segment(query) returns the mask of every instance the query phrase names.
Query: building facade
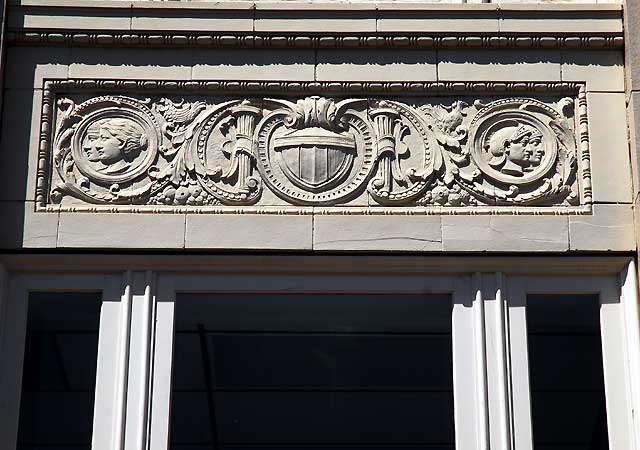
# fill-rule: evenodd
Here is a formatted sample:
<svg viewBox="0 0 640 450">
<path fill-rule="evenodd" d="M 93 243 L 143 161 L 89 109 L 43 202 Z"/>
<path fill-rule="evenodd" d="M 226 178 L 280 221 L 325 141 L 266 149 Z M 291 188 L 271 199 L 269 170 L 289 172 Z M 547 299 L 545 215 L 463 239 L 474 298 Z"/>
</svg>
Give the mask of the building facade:
<svg viewBox="0 0 640 450">
<path fill-rule="evenodd" d="M 4 79 L 0 149 L 1 280 L 0 323 L 0 447 L 9 449 L 180 450 L 227 449 L 398 449 L 517 450 L 640 449 L 640 337 L 637 284 L 637 134 L 638 14 L 636 4 L 600 3 L 197 2 L 18 0 L 7 5 L 4 23 Z"/>
</svg>

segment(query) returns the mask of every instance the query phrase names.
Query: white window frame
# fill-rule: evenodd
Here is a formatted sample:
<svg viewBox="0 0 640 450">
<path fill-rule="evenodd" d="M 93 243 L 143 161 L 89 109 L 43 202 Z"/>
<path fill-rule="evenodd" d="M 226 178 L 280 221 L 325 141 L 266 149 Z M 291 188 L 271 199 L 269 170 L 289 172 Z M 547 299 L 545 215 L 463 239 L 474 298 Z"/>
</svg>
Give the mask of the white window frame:
<svg viewBox="0 0 640 450">
<path fill-rule="evenodd" d="M 596 293 L 609 300 L 603 310 L 603 352 L 611 449 L 640 450 L 640 416 L 630 412 L 640 410 L 640 328 L 638 321 L 637 271 L 631 258 L 537 258 L 445 257 L 439 258 L 364 256 L 231 256 L 193 257 L 159 256 L 68 257 L 54 256 L 3 256 L 0 261 L 7 270 L 0 269 L 0 418 L 0 448 L 11 450 L 16 448 L 28 296 L 30 292 L 102 292 L 103 302 L 100 325 L 93 438 L 92 450 L 168 450 L 170 410 L 174 306 L 177 293 L 293 293 L 451 293 L 453 301 L 454 399 L 457 450 L 528 450 L 532 449 L 528 380 L 526 365 L 526 340 L 526 325 L 516 308 L 526 293 Z"/>
<path fill-rule="evenodd" d="M 98 342 L 98 355 L 92 441 L 92 448 L 98 450 L 113 449 L 119 432 L 123 427 L 125 393 L 122 388 L 126 367 L 126 345 L 128 337 L 122 333 L 128 331 L 128 302 L 120 295 L 121 279 L 120 275 L 106 273 L 93 275 L 63 274 L 48 275 L 44 274 L 18 274 L 6 277 L 3 300 L 0 304 L 0 393 L 2 400 L 0 404 L 0 448 L 16 449 L 18 429 L 29 293 L 37 292 L 100 292 L 102 297 Z"/>
<path fill-rule="evenodd" d="M 377 276 L 303 274 L 297 275 L 252 275 L 249 281 L 246 274 L 203 275 L 160 274 L 158 280 L 155 301 L 154 357 L 150 438 L 150 450 L 169 450 L 171 401 L 171 374 L 173 346 L 175 305 L 177 296 L 182 293 L 194 294 L 237 293 L 253 293 L 258 294 L 283 292 L 288 294 L 321 293 L 325 294 L 338 293 L 451 294 L 453 303 L 452 324 L 454 407 L 455 430 L 467 430 L 455 433 L 455 444 L 457 450 L 472 450 L 477 448 L 479 436 L 476 431 L 485 428 L 479 421 L 484 416 L 477 413 L 484 408 L 484 397 L 477 394 L 485 379 L 480 374 L 469 382 L 469 377 L 481 373 L 482 362 L 475 358 L 477 335 L 481 335 L 481 305 L 471 297 L 471 277 L 466 275 L 404 276 L 382 274 Z"/>
<path fill-rule="evenodd" d="M 526 308 L 528 294 L 590 294 L 599 296 L 600 306 L 600 323 L 609 449 L 636 449 L 631 392 L 638 379 L 633 383 L 630 354 L 634 341 L 629 339 L 625 314 L 628 304 L 635 301 L 637 307 L 637 299 L 625 294 L 616 277 L 552 276 L 517 276 L 509 279 L 507 301 L 509 320 L 508 326 L 510 347 L 513 425 L 513 450 L 533 450 L 533 441 L 528 356 Z"/>
</svg>

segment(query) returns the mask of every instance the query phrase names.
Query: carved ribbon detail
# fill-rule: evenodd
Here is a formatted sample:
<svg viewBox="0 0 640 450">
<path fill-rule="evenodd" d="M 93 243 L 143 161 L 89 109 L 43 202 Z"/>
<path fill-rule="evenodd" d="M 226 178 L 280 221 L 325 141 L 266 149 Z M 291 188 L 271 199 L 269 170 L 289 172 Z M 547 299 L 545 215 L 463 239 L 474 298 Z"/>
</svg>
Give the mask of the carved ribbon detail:
<svg viewBox="0 0 640 450">
<path fill-rule="evenodd" d="M 364 99 L 336 99 L 314 96 L 292 101 L 284 99 L 252 99 L 220 101 L 155 98 L 142 99 L 115 95 L 94 97 L 79 103 L 68 97 L 58 98 L 52 153 L 51 202 L 73 203 L 149 205 L 260 205 L 278 201 L 298 205 L 368 205 L 413 206 L 540 205 L 580 205 L 578 164 L 581 159 L 577 145 L 574 99 L 563 98 L 545 102 L 532 98 L 454 99 L 423 98 L 412 101 Z"/>
</svg>

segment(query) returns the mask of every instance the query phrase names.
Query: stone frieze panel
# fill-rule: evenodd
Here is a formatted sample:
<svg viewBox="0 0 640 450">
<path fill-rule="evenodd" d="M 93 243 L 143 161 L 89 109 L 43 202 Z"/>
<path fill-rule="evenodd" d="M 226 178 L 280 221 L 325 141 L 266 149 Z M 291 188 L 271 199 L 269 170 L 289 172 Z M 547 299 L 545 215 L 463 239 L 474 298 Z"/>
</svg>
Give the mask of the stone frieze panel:
<svg viewBox="0 0 640 450">
<path fill-rule="evenodd" d="M 41 167 L 36 200 L 41 208 L 56 204 L 90 208 L 96 205 L 145 209 L 188 206 L 215 210 L 276 205 L 293 208 L 302 206 L 335 207 L 364 206 L 375 213 L 376 208 L 396 208 L 411 211 L 442 207 L 478 209 L 520 207 L 567 209 L 591 204 L 586 96 L 579 88 L 573 92 L 553 93 L 519 92 L 508 95 L 486 92 L 476 94 L 348 97 L 327 95 L 267 96 L 142 95 L 135 93 L 52 93 L 42 119 L 49 125 L 41 152 Z"/>
</svg>

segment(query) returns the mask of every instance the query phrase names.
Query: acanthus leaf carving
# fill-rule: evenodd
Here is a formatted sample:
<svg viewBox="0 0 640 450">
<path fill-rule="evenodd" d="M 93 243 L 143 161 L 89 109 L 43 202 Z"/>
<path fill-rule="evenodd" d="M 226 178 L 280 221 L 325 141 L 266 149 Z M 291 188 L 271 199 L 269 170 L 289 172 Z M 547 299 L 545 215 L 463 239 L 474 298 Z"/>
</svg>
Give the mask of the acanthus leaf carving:
<svg viewBox="0 0 640 450">
<path fill-rule="evenodd" d="M 252 99 L 179 98 L 157 97 L 139 99 L 122 95 L 103 95 L 81 101 L 73 96 L 58 97 L 51 155 L 53 171 L 48 199 L 53 202 L 142 205 L 261 205 L 264 190 L 284 204 L 319 206 L 353 205 L 408 207 L 446 206 L 457 207 L 527 205 L 531 206 L 573 206 L 582 204 L 580 183 L 590 186 L 589 170 L 579 166 L 589 159 L 583 138 L 577 139 L 578 122 L 586 109 L 569 96 L 547 101 L 526 97 L 376 99 L 356 98 L 336 99 L 314 95 L 294 100 L 274 98 Z"/>
</svg>

